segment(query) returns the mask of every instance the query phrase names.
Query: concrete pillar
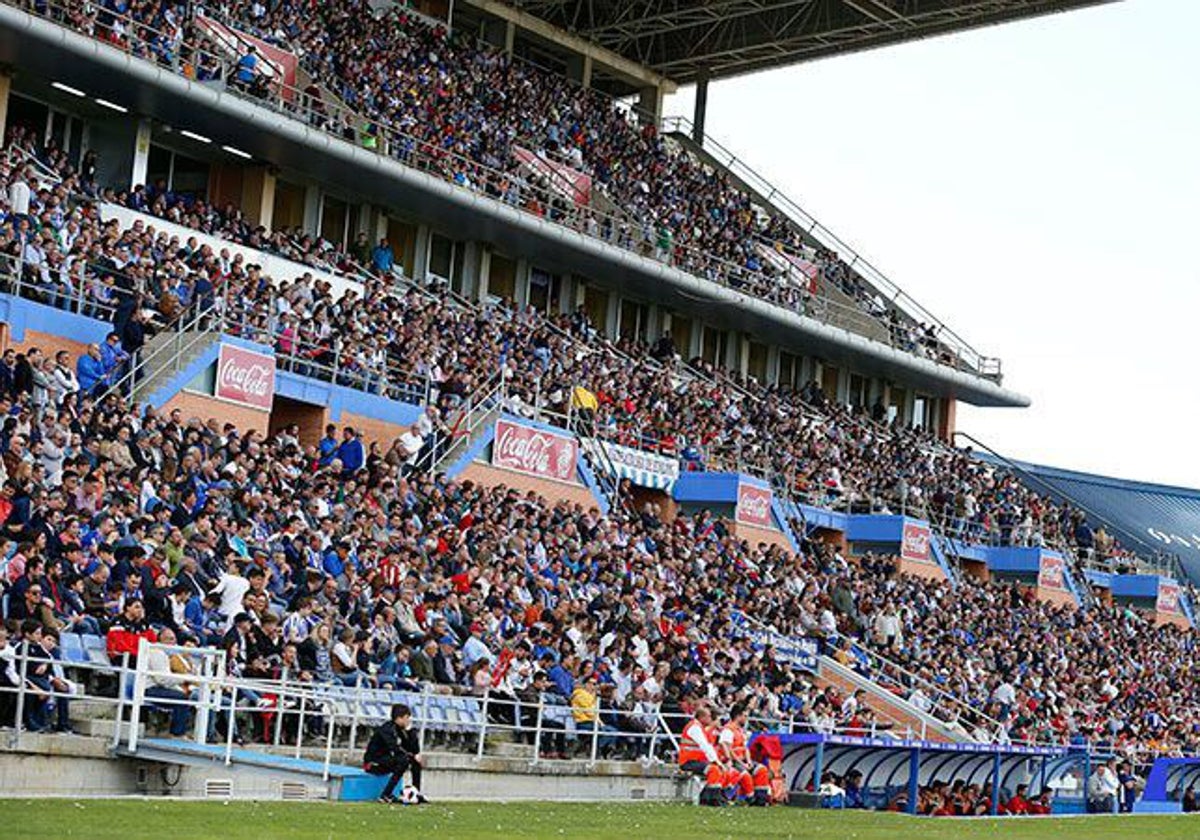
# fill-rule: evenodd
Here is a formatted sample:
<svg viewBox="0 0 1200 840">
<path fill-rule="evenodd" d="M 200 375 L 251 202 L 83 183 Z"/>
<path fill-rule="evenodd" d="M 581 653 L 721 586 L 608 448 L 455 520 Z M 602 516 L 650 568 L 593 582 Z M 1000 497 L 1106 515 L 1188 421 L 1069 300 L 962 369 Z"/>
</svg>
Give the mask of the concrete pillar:
<svg viewBox="0 0 1200 840">
<path fill-rule="evenodd" d="M 254 225 L 261 225 L 269 230 L 273 228 L 273 216 L 277 178 L 273 169 L 266 166 L 248 166 L 243 171 L 241 207 L 248 221 Z"/>
<path fill-rule="evenodd" d="M 662 325 L 663 320 L 666 316 L 665 312 L 658 304 L 650 303 L 647 307 L 646 315 L 647 319 L 646 332 L 646 337 L 648 342 L 655 342 L 661 336 L 664 329 Z"/>
<path fill-rule="evenodd" d="M 315 235 L 320 229 L 322 206 L 322 190 L 314 184 L 308 184 L 305 189 L 305 194 L 303 220 L 303 228 L 307 233 Z"/>
<path fill-rule="evenodd" d="M 662 115 L 663 103 L 663 90 L 657 86 L 647 86 L 640 90 L 637 108 L 639 120 L 644 124 L 658 124 Z"/>
<path fill-rule="evenodd" d="M 9 71 L 0 71 L 0 137 L 6 136 L 7 122 L 7 115 L 12 78 Z"/>
<path fill-rule="evenodd" d="M 516 28 L 514 22 L 503 20 L 495 19 L 483 22 L 483 37 L 485 41 L 498 49 L 502 49 L 506 54 L 511 55 L 514 49 Z"/>
<path fill-rule="evenodd" d="M 469 270 L 473 265 L 475 269 L 474 283 L 475 293 L 474 298 L 481 303 L 486 300 L 488 293 L 491 253 L 489 249 L 480 246 L 474 242 L 469 242 L 466 247 L 464 257 L 464 277 L 469 278 Z"/>
<path fill-rule="evenodd" d="M 591 55 L 571 55 L 567 61 L 567 74 L 568 78 L 578 83 L 585 88 L 590 88 L 593 69 L 593 61 Z"/>
<path fill-rule="evenodd" d="M 780 370 L 780 349 L 778 345 L 770 344 L 767 349 L 766 380 L 766 384 L 776 384 L 779 382 Z"/>
<path fill-rule="evenodd" d="M 731 330 L 726 333 L 727 337 L 726 344 L 726 357 L 723 365 L 728 369 L 738 371 L 744 376 L 747 372 L 748 349 L 749 339 L 737 331 Z"/>
<path fill-rule="evenodd" d="M 413 271 L 413 279 L 424 282 L 428 272 L 431 238 L 429 226 L 421 223 L 417 229 L 415 240 L 415 249 Z"/>
<path fill-rule="evenodd" d="M 693 118 L 693 140 L 698 144 L 703 144 L 706 118 L 709 80 L 706 73 L 698 79 L 696 88 Z"/>
<path fill-rule="evenodd" d="M 152 121 L 148 118 L 143 118 L 138 120 L 135 136 L 133 162 L 131 176 L 131 188 L 145 184 L 148 170 L 148 160 L 150 151 L 152 131 Z"/>
<path fill-rule="evenodd" d="M 585 304 L 586 294 L 586 290 L 585 283 L 582 278 L 575 276 L 570 276 L 571 287 L 569 295 L 564 295 L 564 300 L 570 301 L 565 311 L 568 314 L 572 313 Z"/>
<path fill-rule="evenodd" d="M 618 334 L 618 329 L 620 314 L 620 296 L 614 291 L 609 291 L 607 303 L 607 307 L 606 320 L 604 332 L 610 339 L 615 339 Z"/>
<path fill-rule="evenodd" d="M 528 259 L 523 258 L 519 258 L 516 263 L 515 276 L 515 300 L 517 305 L 521 308 L 528 306 L 529 302 L 530 272 L 530 263 Z"/>
</svg>

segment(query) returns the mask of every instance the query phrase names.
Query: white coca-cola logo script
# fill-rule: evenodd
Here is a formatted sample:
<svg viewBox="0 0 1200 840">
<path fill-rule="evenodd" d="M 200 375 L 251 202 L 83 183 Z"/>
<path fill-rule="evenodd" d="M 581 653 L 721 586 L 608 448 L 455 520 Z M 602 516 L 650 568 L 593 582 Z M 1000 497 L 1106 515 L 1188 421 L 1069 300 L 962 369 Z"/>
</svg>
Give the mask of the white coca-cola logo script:
<svg viewBox="0 0 1200 840">
<path fill-rule="evenodd" d="M 920 526 L 905 524 L 902 541 L 902 555 L 905 559 L 921 561 L 928 559 L 930 535 L 928 530 Z"/>
<path fill-rule="evenodd" d="M 575 441 L 502 421 L 498 424 L 493 450 L 493 462 L 497 465 L 544 477 L 566 480 L 572 480 L 576 460 Z"/>
<path fill-rule="evenodd" d="M 271 389 L 273 370 L 265 365 L 255 363 L 245 367 L 240 366 L 232 359 L 226 362 L 221 372 L 220 383 L 223 388 L 229 387 L 241 392 L 248 397 L 262 397 L 268 394 Z"/>
<path fill-rule="evenodd" d="M 270 409 L 274 393 L 274 361 L 272 357 L 225 345 L 221 349 L 217 373 L 216 394 L 221 398 Z"/>
<path fill-rule="evenodd" d="M 749 487 L 744 487 L 740 489 L 737 509 L 738 519 L 749 523 L 764 524 L 769 523 L 771 496 L 770 492 Z"/>
</svg>

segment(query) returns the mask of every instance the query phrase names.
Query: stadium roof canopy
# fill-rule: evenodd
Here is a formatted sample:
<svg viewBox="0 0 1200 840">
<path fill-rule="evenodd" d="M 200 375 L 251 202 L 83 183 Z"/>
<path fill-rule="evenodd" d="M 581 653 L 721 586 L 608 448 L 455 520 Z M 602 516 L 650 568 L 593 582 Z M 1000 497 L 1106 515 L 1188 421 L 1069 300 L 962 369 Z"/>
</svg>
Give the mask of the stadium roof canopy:
<svg viewBox="0 0 1200 840">
<path fill-rule="evenodd" d="M 683 86 L 705 78 L 714 80 L 850 52 L 1105 3 L 1113 0 L 701 0 L 508 0 L 510 5 L 647 68 Z"/>
<path fill-rule="evenodd" d="M 1147 558 L 1157 555 L 1174 555 L 1193 584 L 1200 584 L 1200 490 L 1111 477 L 1018 461 L 1009 461 L 1021 470 L 1020 476 L 1031 489 L 1070 503 L 1088 515 L 1093 525 L 1101 524 L 1127 548 Z M 994 463 L 1000 460 L 984 452 L 977 452 L 976 456 Z"/>
</svg>

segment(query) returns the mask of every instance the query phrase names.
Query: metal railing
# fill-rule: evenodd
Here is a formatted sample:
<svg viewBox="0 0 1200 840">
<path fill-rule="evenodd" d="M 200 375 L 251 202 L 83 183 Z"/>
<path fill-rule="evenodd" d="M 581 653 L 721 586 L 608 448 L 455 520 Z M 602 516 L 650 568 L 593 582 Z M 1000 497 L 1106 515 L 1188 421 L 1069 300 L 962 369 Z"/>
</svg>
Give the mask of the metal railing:
<svg viewBox="0 0 1200 840">
<path fill-rule="evenodd" d="M 880 654 L 867 644 L 835 631 L 827 638 L 848 648 L 867 659 L 868 674 L 859 674 L 886 689 L 890 686 L 903 692 L 902 698 L 930 716 L 957 730 L 972 740 L 999 743 L 1008 742 L 1007 729 L 1001 722 L 990 717 L 974 706 L 930 681 Z M 926 709 L 911 700 L 916 689 L 920 689 L 929 705 Z"/>
<path fill-rule="evenodd" d="M 509 204 L 553 223 L 647 257 L 663 261 L 689 273 L 803 315 L 812 315 L 806 304 L 790 305 L 783 300 L 794 292 L 774 279 L 696 248 L 673 243 L 669 253 L 656 253 L 654 231 L 631 225 L 627 217 L 617 218 L 585 206 L 560 206 L 547 200 L 530 207 L 521 196 L 536 196 L 537 189 L 510 172 L 501 171 L 441 148 L 431 141 L 414 136 L 382 119 L 366 117 L 339 103 L 322 103 L 315 109 L 304 92 L 279 84 L 279 92 L 260 97 L 235 85 L 227 85 L 231 68 L 223 57 L 208 53 L 185 40 L 180 49 L 166 57 L 152 49 L 148 39 L 162 35 L 148 25 L 128 17 L 113 15 L 120 28 L 120 37 L 114 36 L 115 26 L 97 22 L 91 35 L 111 47 L 150 61 L 193 79 L 198 58 L 208 57 L 222 72 L 210 83 L 220 85 L 230 94 L 294 118 L 353 145 L 376 152 L 494 200 Z M 61 25 L 69 25 L 68 6 L 50 1 L 32 10 L 12 0 L 3 1 Z M 948 359 L 939 353 L 933 361 L 994 380 L 998 374 L 976 368 L 971 360 L 957 356 Z M 853 324 L 864 313 L 857 307 L 848 307 L 832 299 L 822 299 L 823 312 L 838 313 L 843 322 Z M 909 353 L 912 348 L 889 333 L 887 341 L 870 335 L 875 340 Z M 509 195 L 509 187 L 517 187 L 516 199 Z"/>
<path fill-rule="evenodd" d="M 842 240 L 736 155 L 720 144 L 705 131 L 703 142 L 696 143 L 719 164 L 746 184 L 773 208 L 778 208 L 803 236 L 834 252 L 856 273 L 865 280 L 887 300 L 888 304 L 897 308 L 915 322 L 935 325 L 938 340 L 946 345 L 971 368 L 983 376 L 1001 381 L 1001 359 L 982 355 Z M 670 116 L 662 119 L 662 131 L 694 138 L 693 125 L 686 117 Z M 766 242 L 775 245 L 775 241 L 764 237 Z"/>
</svg>

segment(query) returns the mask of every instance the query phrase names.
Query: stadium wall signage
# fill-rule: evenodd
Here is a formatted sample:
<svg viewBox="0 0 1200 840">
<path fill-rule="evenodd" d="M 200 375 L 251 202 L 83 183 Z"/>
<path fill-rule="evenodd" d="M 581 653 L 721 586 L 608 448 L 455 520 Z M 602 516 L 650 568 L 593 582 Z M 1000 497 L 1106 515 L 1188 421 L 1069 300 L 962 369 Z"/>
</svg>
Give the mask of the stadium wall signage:
<svg viewBox="0 0 1200 840">
<path fill-rule="evenodd" d="M 768 528 L 772 526 L 771 513 L 772 492 L 770 488 L 766 488 L 740 481 L 738 488 L 738 493 L 735 514 L 735 521 L 740 524 Z"/>
<path fill-rule="evenodd" d="M 1183 614 L 1180 608 L 1180 587 L 1176 582 L 1159 579 L 1155 609 L 1157 613 L 1175 615 Z"/>
<path fill-rule="evenodd" d="M 578 444 L 574 437 L 524 425 L 505 419 L 498 419 L 496 425 L 492 449 L 492 465 L 541 478 L 574 483 L 576 474 L 578 453 Z"/>
<path fill-rule="evenodd" d="M 932 563 L 930 549 L 931 532 L 928 525 L 916 522 L 905 521 L 903 529 L 901 543 L 901 559 L 921 563 Z"/>
<path fill-rule="evenodd" d="M 583 206 L 590 204 L 592 185 L 591 176 L 573 168 L 553 161 L 542 155 L 519 146 L 512 146 L 513 154 L 522 164 L 537 174 L 545 177 L 552 189 L 559 193 L 568 197 L 578 205 Z"/>
<path fill-rule="evenodd" d="M 791 667 L 814 672 L 818 671 L 818 646 L 814 639 L 789 637 L 769 629 L 751 624 L 748 618 L 741 611 L 734 611 L 731 616 L 732 621 L 738 635 L 749 640 L 754 648 L 759 649 L 769 646 L 773 649 L 776 660 Z"/>
<path fill-rule="evenodd" d="M 1038 587 L 1043 589 L 1063 591 L 1068 591 L 1065 578 L 1066 572 L 1066 566 L 1063 558 L 1052 554 L 1042 553 L 1040 559 L 1038 581 Z"/>
<path fill-rule="evenodd" d="M 593 438 L 584 438 L 581 442 L 589 456 L 602 449 L 605 459 L 593 459 L 604 464 L 610 464 L 617 477 L 629 479 L 635 485 L 656 489 L 667 490 L 672 489 L 680 474 L 679 463 L 676 459 Z"/>
<path fill-rule="evenodd" d="M 220 399 L 255 408 L 269 411 L 272 407 L 275 388 L 275 360 L 273 356 L 256 352 L 227 344 L 221 344 L 218 357 L 215 396 Z"/>
</svg>

